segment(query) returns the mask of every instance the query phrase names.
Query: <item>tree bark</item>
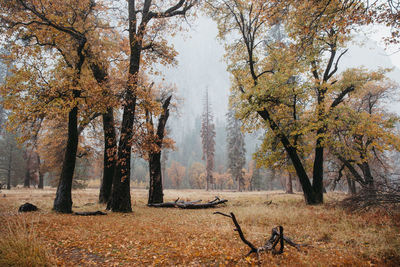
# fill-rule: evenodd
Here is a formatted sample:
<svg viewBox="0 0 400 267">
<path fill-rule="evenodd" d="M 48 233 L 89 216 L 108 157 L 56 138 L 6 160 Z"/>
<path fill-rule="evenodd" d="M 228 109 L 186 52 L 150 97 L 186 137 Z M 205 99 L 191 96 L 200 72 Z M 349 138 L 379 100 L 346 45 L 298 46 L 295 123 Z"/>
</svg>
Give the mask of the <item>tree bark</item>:
<svg viewBox="0 0 400 267">
<path fill-rule="evenodd" d="M 161 161 L 162 145 L 166 124 L 169 117 L 169 106 L 172 96 L 170 96 L 163 102 L 163 112 L 160 116 L 157 128 L 156 141 L 157 151 L 149 153 L 149 166 L 150 180 L 149 195 L 148 204 L 159 203 L 163 203 L 163 185 L 162 180 Z"/>
<path fill-rule="evenodd" d="M 150 181 L 149 193 L 148 204 L 163 203 L 163 189 L 162 182 L 161 165 L 160 160 L 161 156 L 161 152 L 156 152 L 158 153 L 151 153 L 149 161 Z"/>
<path fill-rule="evenodd" d="M 39 176 L 39 180 L 38 187 L 39 189 L 43 189 L 44 187 L 43 172 L 42 174 L 41 168 L 40 157 L 38 153 L 36 153 L 37 157 L 38 168 Z"/>
<path fill-rule="evenodd" d="M 7 190 L 10 190 L 11 188 L 11 174 L 12 162 L 13 158 L 12 160 L 12 154 L 13 150 L 12 146 L 10 146 L 9 155 L 8 165 L 7 174 Z"/>
<path fill-rule="evenodd" d="M 31 156 L 27 151 L 26 154 L 27 156 L 26 169 L 24 181 L 24 188 L 30 188 L 30 160 Z"/>
<path fill-rule="evenodd" d="M 77 126 L 78 128 L 78 107 L 74 107 L 69 113 L 68 120 L 68 136 L 66 149 L 60 178 L 54 202 L 53 208 L 56 212 L 65 213 L 72 213 L 72 199 L 71 195 L 73 176 L 75 167 L 79 136 Z"/>
<path fill-rule="evenodd" d="M 106 203 L 109 201 L 111 194 L 113 179 L 115 168 L 115 158 L 117 143 L 116 138 L 116 134 L 114 125 L 114 121 L 113 108 L 108 108 L 106 113 L 104 113 L 102 117 L 103 119 L 104 146 L 103 173 L 103 177 L 100 190 L 99 199 L 99 203 Z"/>
<path fill-rule="evenodd" d="M 319 204 L 323 203 L 322 192 L 322 187 L 320 188 L 322 193 L 314 192 L 315 190 L 311 183 L 302 163 L 298 154 L 295 147 L 291 145 L 287 137 L 280 131 L 279 127 L 276 123 L 270 116 L 269 112 L 265 109 L 262 110 L 258 111 L 258 113 L 264 120 L 268 122 L 270 127 L 274 132 L 276 136 L 280 140 L 291 160 L 303 189 L 305 200 L 308 205 L 312 205 Z M 317 186 L 314 188 L 318 188 Z"/>
<path fill-rule="evenodd" d="M 293 194 L 293 188 L 292 175 L 289 171 L 287 178 L 286 176 L 286 193 L 289 194 Z"/>
<path fill-rule="evenodd" d="M 352 195 L 355 195 L 356 194 L 356 190 L 355 181 L 352 179 L 348 177 L 347 176 L 348 192 L 349 193 Z"/>
</svg>

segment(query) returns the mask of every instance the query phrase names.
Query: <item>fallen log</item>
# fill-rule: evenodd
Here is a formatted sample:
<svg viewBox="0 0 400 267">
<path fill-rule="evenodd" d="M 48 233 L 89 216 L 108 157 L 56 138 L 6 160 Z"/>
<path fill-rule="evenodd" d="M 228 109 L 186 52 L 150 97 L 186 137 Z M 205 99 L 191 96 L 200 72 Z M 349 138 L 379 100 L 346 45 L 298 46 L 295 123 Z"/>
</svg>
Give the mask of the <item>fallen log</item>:
<svg viewBox="0 0 400 267">
<path fill-rule="evenodd" d="M 172 202 L 148 204 L 149 207 L 158 207 L 171 208 L 192 209 L 203 209 L 215 207 L 221 204 L 225 204 L 228 200 L 218 198 L 220 197 L 215 197 L 215 199 L 209 202 L 205 203 L 201 203 L 200 204 L 201 200 L 193 201 L 188 201 L 186 202 L 178 199 Z"/>
<path fill-rule="evenodd" d="M 257 247 L 252 243 L 246 239 L 242 230 L 235 216 L 232 212 L 229 215 L 221 212 L 214 212 L 214 214 L 218 214 L 227 217 L 231 218 L 236 228 L 234 230 L 238 232 L 239 236 L 243 242 L 251 249 L 246 256 L 248 256 L 253 253 L 257 253 L 257 257 L 261 251 L 270 251 L 274 254 L 282 254 L 284 249 L 284 242 L 285 242 L 299 250 L 302 245 L 294 242 L 283 234 L 283 227 L 279 226 L 272 229 L 271 233 L 271 237 L 267 240 L 263 246 Z M 275 250 L 279 242 L 279 250 Z"/>
<path fill-rule="evenodd" d="M 74 215 L 83 216 L 93 216 L 102 215 L 106 215 L 108 214 L 101 211 L 95 211 L 93 212 L 75 212 Z"/>
</svg>

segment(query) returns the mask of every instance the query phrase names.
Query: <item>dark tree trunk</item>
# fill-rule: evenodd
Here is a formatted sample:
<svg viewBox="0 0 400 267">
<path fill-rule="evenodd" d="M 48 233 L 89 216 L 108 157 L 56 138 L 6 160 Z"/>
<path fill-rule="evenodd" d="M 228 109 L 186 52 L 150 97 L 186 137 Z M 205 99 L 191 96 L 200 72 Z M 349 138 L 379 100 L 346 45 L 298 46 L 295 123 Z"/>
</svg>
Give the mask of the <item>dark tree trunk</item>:
<svg viewBox="0 0 400 267">
<path fill-rule="evenodd" d="M 41 166 L 40 157 L 38 153 L 36 153 L 37 157 L 38 169 L 39 175 L 39 179 L 38 188 L 43 190 L 44 186 L 43 174 L 41 170 Z"/>
<path fill-rule="evenodd" d="M 108 106 L 106 113 L 102 114 L 103 124 L 104 145 L 103 166 L 103 177 L 100 189 L 99 198 L 99 203 L 106 203 L 110 200 L 115 169 L 117 148 L 116 131 L 115 133 L 114 119 L 113 108 Z M 110 90 L 108 88 L 107 81 L 108 77 L 107 68 L 102 65 L 98 63 L 92 63 L 90 67 L 94 76 L 96 80 L 99 85 L 106 86 L 103 92 L 105 95 L 110 94 Z"/>
<path fill-rule="evenodd" d="M 314 165 L 313 172 L 313 188 L 315 200 L 318 203 L 323 203 L 323 194 L 324 190 L 323 181 L 323 164 L 324 160 L 323 156 L 324 152 L 323 141 L 322 137 L 321 137 L 317 139 L 315 151 Z M 318 134 L 322 134 L 325 132 L 323 131 L 318 131 Z"/>
<path fill-rule="evenodd" d="M 288 173 L 288 176 L 286 178 L 286 193 L 289 194 L 293 194 L 293 189 L 292 174 L 290 173 Z"/>
<path fill-rule="evenodd" d="M 239 174 L 237 178 L 238 184 L 238 191 L 241 192 L 243 191 L 244 187 L 244 179 L 242 174 Z M 242 172 L 242 170 L 239 171 Z"/>
<path fill-rule="evenodd" d="M 172 96 L 170 96 L 163 102 L 163 112 L 160 116 L 158 122 L 156 137 L 156 144 L 158 148 L 156 152 L 149 153 L 149 166 L 150 180 L 149 195 L 148 204 L 163 203 L 163 185 L 162 180 L 161 161 L 162 143 L 164 138 L 164 134 L 167 121 L 169 117 L 169 106 Z"/>
<path fill-rule="evenodd" d="M 60 178 L 57 190 L 56 197 L 54 201 L 53 210 L 63 213 L 72 213 L 72 200 L 71 193 L 73 177 L 75 167 L 79 136 L 77 126 L 78 128 L 78 107 L 74 107 L 69 113 L 68 122 L 68 136 L 66 149 Z"/>
<path fill-rule="evenodd" d="M 321 193 L 315 192 L 313 187 L 306 172 L 298 154 L 295 147 L 291 145 L 287 137 L 280 131 L 279 127 L 276 123 L 270 116 L 269 112 L 265 109 L 257 112 L 263 119 L 269 123 L 270 127 L 274 132 L 277 137 L 281 142 L 290 158 L 293 165 L 296 171 L 296 173 L 302 186 L 303 191 L 306 203 L 309 205 L 321 204 L 323 202 L 322 193 L 322 185 L 321 188 Z M 317 186 L 314 188 L 318 188 Z"/>
<path fill-rule="evenodd" d="M 31 155 L 26 152 L 27 157 L 26 168 L 25 176 L 24 181 L 24 187 L 26 188 L 30 188 L 30 161 Z"/>
<path fill-rule="evenodd" d="M 112 192 L 107 208 L 116 212 L 131 212 L 130 177 L 131 152 L 133 131 L 133 124 L 135 115 L 136 99 L 135 93 L 138 81 L 138 75 L 140 67 L 140 61 L 142 49 L 143 36 L 147 23 L 142 20 L 138 28 L 137 26 L 136 9 L 134 0 L 128 0 L 129 31 L 130 51 L 129 73 L 128 84 L 124 99 L 123 114 L 117 158 L 113 180 Z M 142 16 L 148 16 L 148 14 L 142 14 Z M 146 12 L 148 12 L 148 8 L 146 5 Z"/>
<path fill-rule="evenodd" d="M 355 180 L 350 178 L 347 178 L 348 183 L 349 191 L 351 195 L 355 195 L 357 193 Z"/>
<path fill-rule="evenodd" d="M 12 162 L 13 158 L 12 160 L 12 154 L 13 150 L 11 145 L 10 147 L 9 156 L 8 164 L 7 175 L 7 189 L 10 190 L 11 188 L 11 174 Z"/>
<path fill-rule="evenodd" d="M 103 121 L 104 143 L 104 154 L 103 167 L 104 165 L 103 174 L 103 178 L 100 190 L 99 199 L 99 203 L 107 203 L 110 199 L 112 187 L 113 177 L 115 169 L 115 157 L 117 145 L 116 136 L 114 125 L 114 117 L 112 108 L 108 108 L 107 113 L 103 114 Z"/>
<path fill-rule="evenodd" d="M 368 162 L 362 162 L 364 163 L 360 164 L 360 167 L 363 173 L 364 179 L 366 186 L 370 189 L 374 189 L 374 180 Z"/>
<path fill-rule="evenodd" d="M 118 155 L 115 167 L 111 196 L 108 203 L 107 208 L 108 209 L 115 212 L 132 212 L 131 204 L 130 185 L 131 157 L 132 127 L 135 113 L 136 98 L 133 96 L 131 91 L 128 91 L 126 104 L 124 106 L 123 120 L 122 121 L 121 132 L 118 149 Z"/>
<path fill-rule="evenodd" d="M 160 160 L 161 156 L 161 152 L 157 152 L 159 153 L 151 153 L 150 155 L 149 164 L 150 180 L 149 195 L 148 204 L 164 203 L 163 202 L 163 187 L 162 182 L 161 165 Z"/>
<path fill-rule="evenodd" d="M 43 174 L 39 169 L 39 180 L 38 189 L 43 189 L 44 187 L 44 179 Z"/>
</svg>

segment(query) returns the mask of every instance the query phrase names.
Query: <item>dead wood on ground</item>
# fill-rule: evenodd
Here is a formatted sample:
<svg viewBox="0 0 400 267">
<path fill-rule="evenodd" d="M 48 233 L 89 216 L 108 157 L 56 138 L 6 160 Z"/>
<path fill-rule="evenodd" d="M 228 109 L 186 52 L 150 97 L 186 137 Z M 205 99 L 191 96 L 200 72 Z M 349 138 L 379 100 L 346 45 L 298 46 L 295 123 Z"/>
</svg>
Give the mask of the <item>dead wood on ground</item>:
<svg viewBox="0 0 400 267">
<path fill-rule="evenodd" d="M 205 203 L 201 203 L 201 200 L 193 201 L 183 201 L 178 199 L 172 202 L 158 203 L 152 204 L 148 204 L 149 207 L 154 207 L 171 208 L 192 209 L 203 209 L 217 207 L 218 205 L 226 203 L 229 200 L 221 199 L 216 196 L 214 200 Z"/>
<path fill-rule="evenodd" d="M 234 230 L 238 232 L 239 236 L 244 243 L 251 249 L 246 256 L 251 255 L 249 254 L 255 253 L 258 255 L 262 251 L 272 251 L 273 254 L 282 254 L 284 249 L 284 242 L 294 247 L 299 250 L 302 245 L 294 242 L 289 238 L 283 234 L 283 226 L 278 226 L 272 229 L 271 233 L 271 237 L 267 240 L 263 246 L 257 247 L 252 243 L 246 239 L 242 230 L 234 214 L 231 211 L 230 215 L 220 212 L 214 212 L 214 214 L 218 214 L 227 217 L 231 218 L 236 228 Z M 279 242 L 279 250 L 275 250 Z"/>
<path fill-rule="evenodd" d="M 101 211 L 95 211 L 93 212 L 75 212 L 74 215 L 83 216 L 93 216 L 102 215 L 106 215 L 108 214 Z"/>
</svg>

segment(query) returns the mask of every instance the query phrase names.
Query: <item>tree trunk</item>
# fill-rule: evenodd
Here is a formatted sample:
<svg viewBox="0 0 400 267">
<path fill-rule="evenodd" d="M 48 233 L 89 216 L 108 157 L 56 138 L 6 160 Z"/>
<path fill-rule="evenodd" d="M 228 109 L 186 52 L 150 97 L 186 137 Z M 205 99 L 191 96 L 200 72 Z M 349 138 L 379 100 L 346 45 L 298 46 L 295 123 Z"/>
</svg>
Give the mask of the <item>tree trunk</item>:
<svg viewBox="0 0 400 267">
<path fill-rule="evenodd" d="M 315 188 L 310 184 L 311 183 L 298 154 L 295 147 L 291 145 L 287 137 L 283 134 L 274 120 L 270 116 L 269 112 L 265 109 L 258 111 L 258 113 L 264 120 L 268 122 L 270 127 L 274 132 L 277 137 L 281 142 L 290 158 L 295 169 L 298 177 L 302 186 L 303 191 L 306 203 L 309 205 L 321 204 L 323 202 L 322 193 L 322 185 L 321 188 L 321 193 L 317 192 L 315 194 L 314 189 L 319 188 L 319 184 L 317 181 Z"/>
<path fill-rule="evenodd" d="M 347 176 L 348 192 L 349 193 L 352 195 L 355 195 L 356 193 L 356 185 L 355 180 L 348 177 Z"/>
<path fill-rule="evenodd" d="M 289 171 L 288 176 L 286 176 L 286 193 L 289 194 L 293 194 L 293 188 L 292 175 Z"/>
<path fill-rule="evenodd" d="M 271 190 L 272 192 L 273 188 L 273 181 L 275 180 L 276 176 L 276 171 L 273 167 L 271 170 L 271 174 L 269 178 L 270 178 L 268 182 L 268 190 Z"/>
<path fill-rule="evenodd" d="M 99 199 L 99 203 L 106 203 L 109 201 L 111 194 L 113 179 L 115 168 L 115 157 L 117 144 L 116 137 L 114 122 L 113 108 L 108 108 L 106 113 L 102 115 L 103 121 L 104 145 L 103 173 L 103 177 L 100 190 Z"/>
<path fill-rule="evenodd" d="M 143 36 L 147 23 L 142 21 L 137 29 L 136 9 L 134 0 L 128 0 L 129 32 L 130 53 L 129 72 L 128 84 L 124 99 L 123 114 L 117 158 L 113 180 L 112 192 L 107 208 L 116 212 L 131 212 L 130 177 L 131 152 L 133 131 L 133 125 L 135 116 L 136 98 L 135 94 L 138 83 L 138 75 L 140 68 L 140 64 L 142 48 Z"/>
<path fill-rule="evenodd" d="M 158 150 L 155 152 L 149 153 L 149 166 L 150 180 L 149 195 L 148 204 L 159 203 L 163 203 L 163 188 L 162 179 L 161 160 L 162 146 L 166 124 L 169 117 L 169 107 L 172 96 L 169 96 L 163 103 L 163 111 L 159 118 L 158 123 L 156 135 L 156 140 L 155 144 L 156 144 Z M 152 129 L 150 134 L 154 134 Z"/>
<path fill-rule="evenodd" d="M 42 174 L 41 168 L 40 157 L 38 153 L 36 153 L 37 157 L 38 166 L 39 178 L 38 188 L 41 189 L 45 188 L 44 187 L 43 172 Z"/>
<path fill-rule="evenodd" d="M 244 187 L 244 179 L 242 174 L 240 173 L 238 176 L 237 180 L 238 182 L 238 191 L 241 192 L 243 191 Z M 239 171 L 242 172 L 242 170 Z"/>
<path fill-rule="evenodd" d="M 316 203 L 323 203 L 323 194 L 324 190 L 323 181 L 323 164 L 324 158 L 323 160 L 324 149 L 322 145 L 323 140 L 322 138 L 318 138 L 316 143 L 315 154 L 314 162 L 313 175 L 313 182 L 312 186 L 313 188 L 314 196 Z M 322 132 L 318 131 L 319 134 L 322 134 Z"/>
<path fill-rule="evenodd" d="M 365 182 L 367 187 L 370 189 L 374 189 L 374 180 L 368 162 L 362 162 L 364 163 L 360 164 L 360 167 L 363 173 L 364 179 Z"/>
<path fill-rule="evenodd" d="M 115 166 L 111 196 L 111 197 L 106 208 L 114 212 L 132 212 L 131 203 L 130 186 L 131 156 L 132 128 L 134 117 L 136 98 L 133 96 L 131 91 L 127 91 L 127 101 L 124 106 L 124 110 L 119 143 L 118 150 L 118 157 Z"/>
<path fill-rule="evenodd" d="M 71 193 L 73 177 L 75 167 L 79 136 L 77 127 L 78 125 L 78 107 L 74 107 L 69 113 L 68 124 L 68 136 L 66 149 L 60 178 L 57 190 L 56 197 L 54 201 L 53 210 L 63 213 L 72 213 L 72 200 Z"/>
<path fill-rule="evenodd" d="M 149 163 L 150 183 L 148 204 L 163 203 L 163 187 L 162 183 L 161 162 L 161 151 L 159 152 L 150 154 Z"/>
<path fill-rule="evenodd" d="M 8 164 L 7 175 L 7 190 L 10 190 L 11 188 L 11 174 L 12 162 L 13 158 L 12 160 L 12 154 L 13 150 L 11 145 L 10 147 L 9 156 Z"/>
<path fill-rule="evenodd" d="M 25 176 L 24 181 L 24 188 L 30 188 L 30 161 L 31 155 L 26 152 L 27 157 L 26 168 Z"/>
</svg>

